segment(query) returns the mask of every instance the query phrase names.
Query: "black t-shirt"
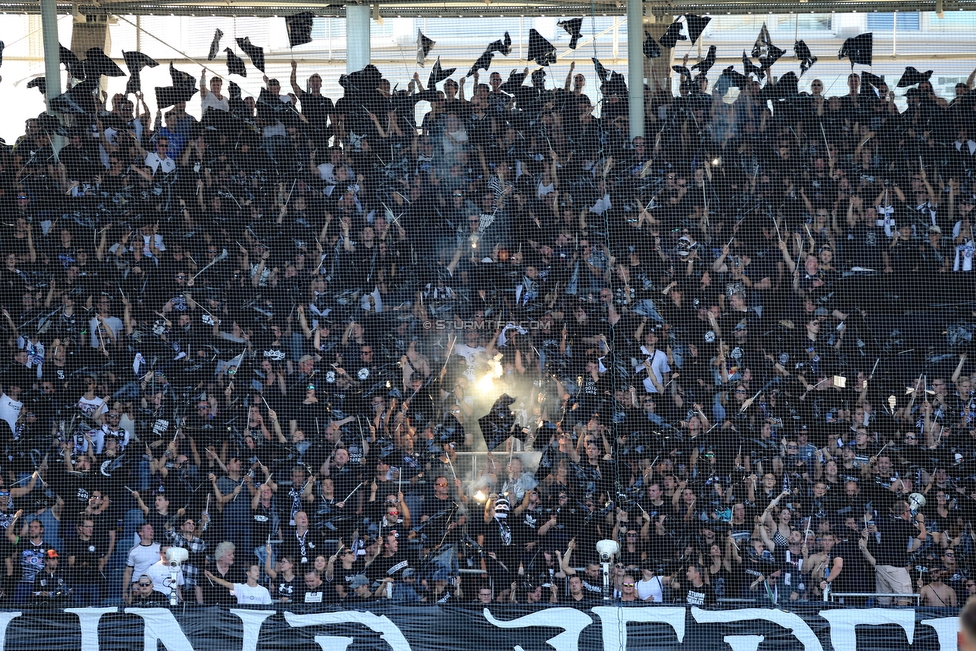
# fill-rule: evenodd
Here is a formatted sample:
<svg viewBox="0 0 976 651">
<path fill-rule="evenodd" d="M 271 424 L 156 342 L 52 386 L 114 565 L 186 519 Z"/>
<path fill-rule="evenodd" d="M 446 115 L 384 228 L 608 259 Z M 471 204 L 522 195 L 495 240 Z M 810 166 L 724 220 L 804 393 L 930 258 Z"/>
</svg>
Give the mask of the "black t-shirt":
<svg viewBox="0 0 976 651">
<path fill-rule="evenodd" d="M 874 569 L 864 557 L 856 542 L 840 542 L 832 550 L 832 558 L 843 558 L 843 567 L 840 573 L 833 581 L 831 585 L 832 589 L 837 592 L 870 592 L 875 588 L 874 575 Z"/>
<path fill-rule="evenodd" d="M 366 575 L 372 580 L 379 580 L 386 577 L 396 577 L 403 570 L 411 566 L 406 554 L 402 551 L 399 551 L 392 556 L 388 557 L 382 554 L 376 557 L 372 563 L 366 569 Z"/>
<path fill-rule="evenodd" d="M 229 589 L 216 583 L 211 581 L 204 574 L 199 581 L 199 585 L 202 589 L 204 604 L 209 605 L 237 605 L 237 598 L 231 593 Z M 228 571 L 226 575 L 221 576 L 215 567 L 209 570 L 216 576 L 230 583 L 246 583 L 246 577 L 244 571 L 233 565 Z"/>
<path fill-rule="evenodd" d="M 878 270 L 882 270 L 883 261 L 882 256 L 882 249 L 887 245 L 885 233 L 872 224 L 857 222 L 850 231 L 850 240 L 847 249 L 850 253 L 849 262 L 851 266 L 858 266 Z"/>
<path fill-rule="evenodd" d="M 696 587 L 689 584 L 687 589 L 685 602 L 689 605 L 698 606 L 707 606 L 716 604 L 716 598 L 714 590 L 708 584 L 704 584 L 700 587 Z"/>
<path fill-rule="evenodd" d="M 278 531 L 279 521 L 277 510 L 274 500 L 270 507 L 265 507 L 259 503 L 257 509 L 252 509 L 252 518 L 251 523 L 253 540 L 262 543 L 267 540 Z"/>
<path fill-rule="evenodd" d="M 330 98 L 321 95 L 317 95 L 307 92 L 303 92 L 300 97 L 301 112 L 309 121 L 313 127 L 320 129 L 327 127 L 328 116 L 334 112 L 334 105 Z"/>
<path fill-rule="evenodd" d="M 905 567 L 909 561 L 908 547 L 912 539 L 919 535 L 919 531 L 911 521 L 906 521 L 900 518 L 891 517 L 887 518 L 877 518 L 876 522 L 878 530 L 881 535 L 880 545 L 873 536 L 868 536 L 869 548 L 875 558 L 878 565 L 890 565 L 898 567 Z"/>
<path fill-rule="evenodd" d="M 55 473 L 52 483 L 56 492 L 60 495 L 65 502 L 65 510 L 69 513 L 80 511 L 87 506 L 93 482 L 93 478 L 90 473 L 70 472 L 61 471 Z"/>
<path fill-rule="evenodd" d="M 582 590 L 582 598 L 577 600 L 567 591 L 561 595 L 559 603 L 574 606 L 581 607 L 597 601 L 601 596 L 597 593 L 590 593 L 584 587 Z"/>
<path fill-rule="evenodd" d="M 343 569 L 342 565 L 337 562 L 334 572 L 333 580 L 329 584 L 331 589 L 336 592 L 337 598 L 341 596 L 337 588 L 343 588 L 342 594 L 348 595 L 353 593 L 352 582 L 355 577 L 363 575 L 364 571 L 365 561 L 360 557 L 354 562 L 353 567 L 348 570 Z"/>
<path fill-rule="evenodd" d="M 280 555 L 291 557 L 296 567 L 296 573 L 301 574 L 314 563 L 315 558 L 320 555 L 326 555 L 320 536 L 316 532 L 309 530 L 302 536 L 298 536 L 294 527 L 284 527 L 282 533 L 282 550 Z"/>
<path fill-rule="evenodd" d="M 67 557 L 74 557 L 74 564 L 71 568 L 74 583 L 97 583 L 100 578 L 98 574 L 98 562 L 108 551 L 107 542 L 103 543 L 93 536 L 87 541 L 83 541 L 78 536 L 66 541 Z"/>
<path fill-rule="evenodd" d="M 277 578 L 273 581 L 274 594 L 274 598 L 279 599 L 288 599 L 289 602 L 295 602 L 297 597 L 301 595 L 303 591 L 302 579 L 296 575 L 288 582 L 280 573 Z"/>
<path fill-rule="evenodd" d="M 315 604 L 329 603 L 335 600 L 330 595 L 330 588 L 327 584 L 323 583 L 314 588 L 308 588 L 303 581 L 300 585 L 301 591 L 299 598 L 295 600 L 300 603 Z"/>
</svg>

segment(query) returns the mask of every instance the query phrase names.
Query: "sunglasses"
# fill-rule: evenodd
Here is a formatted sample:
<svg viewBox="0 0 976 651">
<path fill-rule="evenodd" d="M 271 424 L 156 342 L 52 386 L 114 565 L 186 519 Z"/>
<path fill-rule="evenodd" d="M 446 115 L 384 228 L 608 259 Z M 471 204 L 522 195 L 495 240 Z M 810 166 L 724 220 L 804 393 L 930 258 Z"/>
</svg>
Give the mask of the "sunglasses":
<svg viewBox="0 0 976 651">
<path fill-rule="evenodd" d="M 625 587 L 634 587 L 635 585 L 635 583 L 630 582 L 629 582 L 622 583 L 622 586 Z"/>
<path fill-rule="evenodd" d="M 150 583 L 139 582 L 138 585 L 142 587 L 150 587 L 153 585 Z"/>
</svg>

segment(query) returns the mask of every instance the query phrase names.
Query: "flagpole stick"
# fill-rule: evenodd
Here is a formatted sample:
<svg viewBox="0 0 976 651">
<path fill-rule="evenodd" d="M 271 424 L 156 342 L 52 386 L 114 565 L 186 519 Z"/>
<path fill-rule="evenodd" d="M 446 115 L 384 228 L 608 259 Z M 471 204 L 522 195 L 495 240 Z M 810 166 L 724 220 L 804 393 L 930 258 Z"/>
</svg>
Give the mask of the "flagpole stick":
<svg viewBox="0 0 976 651">
<path fill-rule="evenodd" d="M 820 124 L 820 129 L 822 133 L 825 145 L 825 147 L 831 167 L 833 166 L 832 157 L 830 151 L 829 146 L 822 121 Z"/>
<path fill-rule="evenodd" d="M 363 484 L 363 482 L 360 482 L 347 496 L 343 501 L 342 499 L 342 501 L 344 505 L 348 500 Z"/>
<path fill-rule="evenodd" d="M 449 453 L 445 452 L 447 458 L 448 464 L 451 470 L 455 480 L 459 479 L 458 478 L 455 471 L 452 463 L 450 457 Z"/>
</svg>

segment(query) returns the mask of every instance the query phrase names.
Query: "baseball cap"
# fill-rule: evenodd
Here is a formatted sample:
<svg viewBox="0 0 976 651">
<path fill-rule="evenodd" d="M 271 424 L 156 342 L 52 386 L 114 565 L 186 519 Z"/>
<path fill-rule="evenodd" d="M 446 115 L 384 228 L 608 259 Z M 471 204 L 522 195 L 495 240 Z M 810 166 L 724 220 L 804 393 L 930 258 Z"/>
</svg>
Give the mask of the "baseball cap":
<svg viewBox="0 0 976 651">
<path fill-rule="evenodd" d="M 57 551 L 53 549 L 50 549 L 46 551 L 45 556 L 48 558 L 59 558 L 59 555 Z"/>
<path fill-rule="evenodd" d="M 355 575 L 350 581 L 350 588 L 355 589 L 362 586 L 368 585 L 368 579 L 363 575 Z"/>
</svg>

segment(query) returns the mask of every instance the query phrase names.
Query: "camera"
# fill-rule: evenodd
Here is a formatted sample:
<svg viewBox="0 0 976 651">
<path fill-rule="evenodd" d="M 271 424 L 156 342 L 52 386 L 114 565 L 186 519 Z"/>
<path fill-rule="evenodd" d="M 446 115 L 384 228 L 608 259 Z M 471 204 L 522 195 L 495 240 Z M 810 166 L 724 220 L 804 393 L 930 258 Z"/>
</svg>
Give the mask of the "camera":
<svg viewBox="0 0 976 651">
<path fill-rule="evenodd" d="M 609 563 L 614 555 L 619 551 L 619 546 L 617 542 L 613 540 L 602 540 L 596 543 L 596 548 L 602 563 Z"/>
</svg>

